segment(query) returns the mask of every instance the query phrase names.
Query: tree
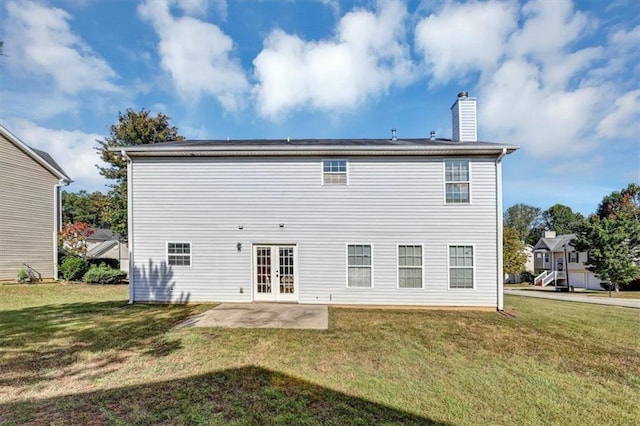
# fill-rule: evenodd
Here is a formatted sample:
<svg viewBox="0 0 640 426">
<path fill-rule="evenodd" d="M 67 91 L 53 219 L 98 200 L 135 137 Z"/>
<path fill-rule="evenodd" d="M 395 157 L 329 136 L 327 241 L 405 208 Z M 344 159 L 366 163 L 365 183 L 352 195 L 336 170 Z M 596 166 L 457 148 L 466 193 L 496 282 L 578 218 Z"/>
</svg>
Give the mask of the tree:
<svg viewBox="0 0 640 426">
<path fill-rule="evenodd" d="M 78 222 L 83 222 L 87 223 L 93 227 L 98 228 L 106 226 L 106 222 L 103 216 L 107 208 L 109 201 L 108 196 L 97 191 L 90 194 L 82 190 L 77 193 L 62 191 L 62 203 L 63 207 L 62 218 L 63 224 Z"/>
<path fill-rule="evenodd" d="M 520 238 L 519 233 L 515 228 L 505 227 L 503 233 L 503 263 L 504 273 L 509 274 L 516 274 L 525 270 L 526 254 L 524 251 L 524 243 Z"/>
<path fill-rule="evenodd" d="M 604 197 L 602 201 L 599 205 L 595 215 L 602 219 L 608 217 L 623 215 L 632 218 L 636 220 L 640 220 L 640 186 L 631 182 L 628 187 L 619 192 L 615 191 Z"/>
<path fill-rule="evenodd" d="M 574 213 L 570 207 L 560 204 L 555 204 L 547 210 L 542 213 L 542 224 L 546 230 L 550 230 L 555 231 L 557 235 L 561 235 L 574 233 L 578 229 L 585 219 L 583 215 L 579 213 Z"/>
<path fill-rule="evenodd" d="M 58 244 L 67 252 L 75 256 L 81 257 L 85 258 L 87 253 L 86 238 L 94 233 L 94 231 L 89 224 L 82 222 L 78 222 L 76 223 L 67 223 L 59 233 L 58 238 Z"/>
<path fill-rule="evenodd" d="M 128 108 L 125 113 L 118 113 L 118 123 L 110 126 L 110 135 L 102 141 L 97 141 L 99 145 L 96 149 L 103 161 L 110 165 L 103 167 L 97 166 L 101 175 L 116 182 L 110 185 L 109 201 L 105 209 L 104 219 L 113 231 L 118 233 L 126 238 L 127 234 L 127 191 L 126 182 L 127 166 L 126 159 L 118 152 L 108 151 L 112 148 L 151 144 L 163 142 L 178 141 L 185 140 L 178 133 L 178 129 L 169 124 L 170 117 L 160 113 L 153 117 L 149 110 L 143 109 L 138 113 Z"/>
<path fill-rule="evenodd" d="M 532 241 L 530 237 L 531 233 L 540 223 L 540 219 L 541 209 L 539 208 L 524 204 L 515 204 L 515 205 L 507 209 L 504 215 L 504 226 L 514 229 L 518 234 L 519 240 L 533 245 L 538 240 Z"/>
<path fill-rule="evenodd" d="M 637 185 L 631 184 L 621 192 L 615 192 L 605 197 L 599 206 L 597 212 L 580 226 L 577 232 L 577 237 L 573 244 L 577 250 L 589 252 L 586 267 L 604 280 L 612 282 L 616 291 L 622 286 L 640 277 L 640 204 L 638 200 L 639 189 Z"/>
</svg>

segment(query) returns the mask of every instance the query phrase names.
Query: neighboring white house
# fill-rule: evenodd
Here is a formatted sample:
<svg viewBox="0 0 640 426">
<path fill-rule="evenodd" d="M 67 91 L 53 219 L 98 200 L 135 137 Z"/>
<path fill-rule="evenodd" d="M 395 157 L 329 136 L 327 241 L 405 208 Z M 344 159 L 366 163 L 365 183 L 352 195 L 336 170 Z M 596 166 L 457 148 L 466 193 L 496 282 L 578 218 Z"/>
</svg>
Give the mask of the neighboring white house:
<svg viewBox="0 0 640 426">
<path fill-rule="evenodd" d="M 502 223 L 502 158 L 518 147 L 476 141 L 476 101 L 462 92 L 452 107 L 454 122 L 453 140 L 431 138 L 413 139 L 390 139 L 184 141 L 123 148 L 122 153 L 128 160 L 130 279 L 130 302 L 185 301 L 248 302 L 259 301 L 341 304 L 465 306 L 503 308 Z"/>
<path fill-rule="evenodd" d="M 102 228 L 96 228 L 93 234 L 86 238 L 87 252 L 87 257 L 97 259 L 117 259 L 121 270 L 128 272 L 129 268 L 128 249 L 127 241 L 121 241 L 120 235 L 108 229 Z"/>
<path fill-rule="evenodd" d="M 553 285 L 560 289 L 578 288 L 594 290 L 603 290 L 601 285 L 604 281 L 595 274 L 587 270 L 584 263 L 587 259 L 587 252 L 577 252 L 570 244 L 576 234 L 556 235 L 555 231 L 545 231 L 543 236 L 534 247 L 534 265 L 536 277 L 534 284 L 540 286 Z"/>
</svg>

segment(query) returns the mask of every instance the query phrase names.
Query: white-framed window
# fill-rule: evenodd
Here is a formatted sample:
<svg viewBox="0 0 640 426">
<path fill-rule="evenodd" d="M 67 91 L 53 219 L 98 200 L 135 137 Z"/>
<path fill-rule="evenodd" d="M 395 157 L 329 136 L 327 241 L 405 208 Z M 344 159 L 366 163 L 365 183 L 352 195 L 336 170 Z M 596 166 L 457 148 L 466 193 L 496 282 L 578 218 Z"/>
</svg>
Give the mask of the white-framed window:
<svg viewBox="0 0 640 426">
<path fill-rule="evenodd" d="M 191 242 L 167 242 L 167 264 L 170 266 L 191 266 Z"/>
<path fill-rule="evenodd" d="M 579 252 L 570 252 L 569 255 L 569 263 L 579 263 Z"/>
<path fill-rule="evenodd" d="M 323 185 L 347 185 L 347 160 L 342 160 L 333 159 L 329 160 L 322 160 L 322 179 Z"/>
<path fill-rule="evenodd" d="M 449 281 L 449 289 L 474 289 L 474 247 L 471 245 L 448 245 Z"/>
<path fill-rule="evenodd" d="M 469 160 L 445 160 L 445 204 L 470 204 L 470 183 Z"/>
<path fill-rule="evenodd" d="M 360 288 L 373 288 L 372 269 L 372 246 L 368 244 L 349 244 L 347 247 L 347 287 Z"/>
<path fill-rule="evenodd" d="M 422 245 L 398 245 L 398 288 L 423 288 L 423 249 Z"/>
</svg>

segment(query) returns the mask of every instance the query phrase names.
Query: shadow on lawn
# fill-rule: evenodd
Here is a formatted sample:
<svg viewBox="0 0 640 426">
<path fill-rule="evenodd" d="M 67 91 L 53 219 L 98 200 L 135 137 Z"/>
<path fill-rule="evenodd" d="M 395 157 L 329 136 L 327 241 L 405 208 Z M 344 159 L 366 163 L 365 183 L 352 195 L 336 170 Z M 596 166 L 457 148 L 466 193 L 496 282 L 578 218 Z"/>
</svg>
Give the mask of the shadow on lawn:
<svg viewBox="0 0 640 426">
<path fill-rule="evenodd" d="M 189 305 L 128 305 L 122 301 L 91 303 L 77 303 L 58 305 L 48 305 L 9 311 L 0 311 L 0 360 L 1 366 L 0 386 L 27 385 L 71 376 L 82 377 L 102 374 L 119 366 L 134 351 L 157 357 L 167 355 L 181 347 L 181 341 L 168 339 L 165 334 L 178 323 L 192 315 L 196 307 Z M 102 354 L 91 365 L 77 363 L 78 356 L 87 351 Z"/>
<path fill-rule="evenodd" d="M 268 424 L 320 424 L 324 425 L 373 424 L 444 424 L 409 413 L 345 394 L 276 372 L 253 366 L 249 366 L 174 380 L 71 395 L 47 399 L 5 404 L 0 404 L 0 423 L 35 424 L 50 423 L 83 424 L 220 424 L 234 423 L 263 425 Z"/>
</svg>

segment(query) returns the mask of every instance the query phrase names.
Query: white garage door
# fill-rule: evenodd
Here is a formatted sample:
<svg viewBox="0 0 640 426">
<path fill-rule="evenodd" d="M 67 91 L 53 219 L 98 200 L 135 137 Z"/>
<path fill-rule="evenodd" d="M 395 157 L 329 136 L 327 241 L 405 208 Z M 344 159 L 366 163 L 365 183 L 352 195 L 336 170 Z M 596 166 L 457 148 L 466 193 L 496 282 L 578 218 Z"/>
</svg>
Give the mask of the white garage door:
<svg viewBox="0 0 640 426">
<path fill-rule="evenodd" d="M 575 288 L 586 288 L 586 273 L 582 272 L 569 272 L 569 284 Z"/>
</svg>

